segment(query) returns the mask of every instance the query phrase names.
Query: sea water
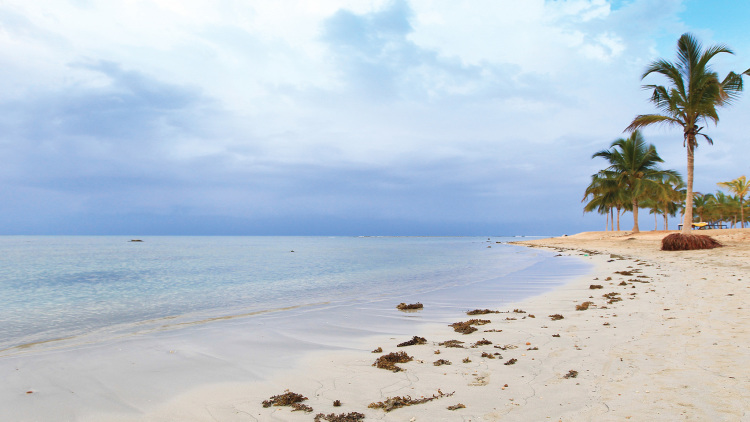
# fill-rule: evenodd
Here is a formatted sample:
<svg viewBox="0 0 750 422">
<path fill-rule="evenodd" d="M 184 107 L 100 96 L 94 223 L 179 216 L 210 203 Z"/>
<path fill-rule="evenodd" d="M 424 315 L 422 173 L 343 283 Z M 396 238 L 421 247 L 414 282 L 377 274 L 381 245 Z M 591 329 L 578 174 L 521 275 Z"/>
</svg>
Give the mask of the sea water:
<svg viewBox="0 0 750 422">
<path fill-rule="evenodd" d="M 104 342 L 111 339 L 185 329 L 199 325 L 206 329 L 229 320 L 265 322 L 274 317 L 277 324 L 293 324 L 302 332 L 314 332 L 314 327 L 304 327 L 333 313 L 346 316 L 336 329 L 340 332 L 350 326 L 366 324 L 386 333 L 389 325 L 414 316 L 396 312 L 395 305 L 403 301 L 421 301 L 426 310 L 417 317 L 429 322 L 453 317 L 470 308 L 497 306 L 548 290 L 587 270 L 584 264 L 533 249 L 504 244 L 509 238 L 460 237 L 146 237 L 135 243 L 126 237 L 0 236 L 0 357 L 53 347 Z"/>
</svg>

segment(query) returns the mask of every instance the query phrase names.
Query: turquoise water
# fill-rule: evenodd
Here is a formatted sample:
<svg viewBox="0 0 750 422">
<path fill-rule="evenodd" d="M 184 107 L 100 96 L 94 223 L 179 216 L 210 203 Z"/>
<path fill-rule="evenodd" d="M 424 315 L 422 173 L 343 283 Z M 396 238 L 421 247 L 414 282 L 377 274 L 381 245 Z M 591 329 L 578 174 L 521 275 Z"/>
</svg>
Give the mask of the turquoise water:
<svg viewBox="0 0 750 422">
<path fill-rule="evenodd" d="M 584 264 L 528 248 L 499 244 L 505 238 L 321 237 L 145 237 L 142 242 L 132 242 L 126 237 L 7 237 L 0 237 L 0 352 L 9 353 L 24 345 L 88 336 L 104 339 L 156 327 L 160 329 L 176 329 L 189 324 L 229 317 L 258 318 L 269 313 L 282 313 L 307 307 L 321 312 L 358 306 L 357 318 L 382 315 L 400 301 L 432 301 L 430 318 L 439 319 L 441 314 L 475 306 L 490 306 L 520 299 L 549 289 L 586 270 Z"/>
</svg>

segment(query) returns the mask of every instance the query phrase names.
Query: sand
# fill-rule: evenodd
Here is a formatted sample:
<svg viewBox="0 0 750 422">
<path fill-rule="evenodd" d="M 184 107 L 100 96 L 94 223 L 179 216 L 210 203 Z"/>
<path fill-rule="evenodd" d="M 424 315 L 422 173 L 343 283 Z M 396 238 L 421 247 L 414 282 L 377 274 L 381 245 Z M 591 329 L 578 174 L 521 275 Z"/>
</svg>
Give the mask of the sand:
<svg viewBox="0 0 750 422">
<path fill-rule="evenodd" d="M 492 321 L 470 334 L 457 333 L 447 325 L 430 325 L 412 334 L 424 337 L 427 344 L 397 347 L 412 336 L 383 336 L 367 338 L 345 350 L 315 352 L 276 374 L 271 381 L 214 383 L 179 394 L 167 403 L 155 403 L 150 407 L 87 415 L 76 420 L 97 421 L 309 421 L 317 414 L 360 412 L 369 420 L 394 421 L 610 421 L 641 420 L 750 421 L 750 239 L 750 229 L 705 231 L 727 246 L 720 249 L 683 252 L 663 252 L 658 249 L 665 232 L 593 232 L 564 237 L 520 242 L 530 247 L 551 249 L 562 255 L 575 255 L 594 264 L 594 271 L 552 292 L 501 308 L 486 307 L 502 312 L 476 316 L 456 315 L 455 322 L 478 318 Z M 294 411 L 288 406 L 263 407 L 262 401 L 287 390 L 304 395 L 313 412 Z M 397 365 L 404 371 L 393 372 L 371 366 L 380 355 L 404 350 L 414 360 Z M 367 405 L 397 396 L 436 399 L 387 412 Z M 462 340 L 462 349 L 438 345 L 448 340 Z M 585 302 L 591 302 L 586 310 L 575 310 Z M 451 363 L 438 366 L 433 363 L 441 359 Z M 381 346 L 383 353 L 370 352 Z M 447 409 L 460 403 L 464 408 Z"/>
</svg>

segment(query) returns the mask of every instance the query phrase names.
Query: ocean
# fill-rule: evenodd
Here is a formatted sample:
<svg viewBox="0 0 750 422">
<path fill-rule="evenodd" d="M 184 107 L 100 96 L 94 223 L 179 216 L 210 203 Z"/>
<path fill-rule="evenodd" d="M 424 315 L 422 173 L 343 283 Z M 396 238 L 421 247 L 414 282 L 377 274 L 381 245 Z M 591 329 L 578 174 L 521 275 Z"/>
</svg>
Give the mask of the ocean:
<svg viewBox="0 0 750 422">
<path fill-rule="evenodd" d="M 123 236 L 5 236 L 0 238 L 0 357 L 102 343 L 118 339 L 174 333 L 199 327 L 204 331 L 231 323 L 251 326 L 274 324 L 281 331 L 314 334 L 318 343 L 325 343 L 325 327 L 338 333 L 383 333 L 414 322 L 443 322 L 475 307 L 496 307 L 547 291 L 589 270 L 581 261 L 530 248 L 504 244 L 520 238 L 476 237 L 143 237 L 139 243 Z M 424 312 L 403 314 L 394 308 L 399 302 L 424 303 Z"/>
</svg>

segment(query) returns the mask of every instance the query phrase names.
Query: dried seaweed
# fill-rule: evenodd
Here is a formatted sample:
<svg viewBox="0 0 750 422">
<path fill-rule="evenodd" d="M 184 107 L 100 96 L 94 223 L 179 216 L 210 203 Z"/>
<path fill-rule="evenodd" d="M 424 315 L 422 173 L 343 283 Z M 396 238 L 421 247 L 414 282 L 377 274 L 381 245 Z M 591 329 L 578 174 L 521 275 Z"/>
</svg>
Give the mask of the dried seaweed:
<svg viewBox="0 0 750 422">
<path fill-rule="evenodd" d="M 514 309 L 513 312 L 516 313 L 526 313 L 526 311 L 519 309 Z"/>
<path fill-rule="evenodd" d="M 430 397 L 425 397 L 418 399 L 413 399 L 409 396 L 399 396 L 388 398 L 384 401 L 378 402 L 374 402 L 368 405 L 368 408 L 378 409 L 382 409 L 387 412 L 403 407 L 419 404 L 421 404 L 444 397 L 451 397 L 454 393 L 445 394 L 438 390 L 438 393 Z"/>
<path fill-rule="evenodd" d="M 423 304 L 419 303 L 412 304 L 400 303 L 397 307 L 398 310 L 414 310 L 423 309 Z"/>
<path fill-rule="evenodd" d="M 449 365 L 453 364 L 449 361 L 444 359 L 440 359 L 434 362 L 433 363 L 434 366 Z"/>
<path fill-rule="evenodd" d="M 299 403 L 294 403 L 290 406 L 294 409 L 291 411 L 305 411 L 303 412 L 309 413 L 313 412 L 313 408 L 307 405 Z"/>
<path fill-rule="evenodd" d="M 270 397 L 269 399 L 262 402 L 263 407 L 265 408 L 273 406 L 291 406 L 296 403 L 302 402 L 308 398 L 300 394 L 294 393 L 287 390 L 283 394 Z"/>
<path fill-rule="evenodd" d="M 482 352 L 481 358 L 482 357 L 491 359 L 495 359 L 495 356 L 486 352 Z"/>
<path fill-rule="evenodd" d="M 578 372 L 574 370 L 570 370 L 567 374 L 562 377 L 566 379 L 572 378 L 576 378 L 578 376 Z"/>
<path fill-rule="evenodd" d="M 376 348 L 376 349 L 371 352 L 373 353 L 382 353 L 383 351 L 382 347 L 380 347 Z"/>
<path fill-rule="evenodd" d="M 342 405 L 340 400 L 336 400 L 333 402 L 333 406 L 336 407 L 340 407 Z"/>
<path fill-rule="evenodd" d="M 320 413 L 315 416 L 314 422 L 320 422 L 324 421 L 331 422 L 357 422 L 361 421 L 365 419 L 365 415 L 361 413 L 357 412 L 351 412 L 346 414 L 342 413 L 337 415 L 333 413 L 327 415 Z"/>
<path fill-rule="evenodd" d="M 439 343 L 440 346 L 442 346 L 450 348 L 466 348 L 460 344 L 464 344 L 464 342 L 457 340 L 447 340 L 447 341 Z"/>
<path fill-rule="evenodd" d="M 492 342 L 483 338 L 483 339 L 478 341 L 471 346 L 472 348 L 476 348 L 480 346 L 493 344 Z"/>
<path fill-rule="evenodd" d="M 558 314 L 549 315 L 549 317 L 554 321 L 564 319 L 564 317 L 562 315 Z"/>
<path fill-rule="evenodd" d="M 623 300 L 619 297 L 620 293 L 614 292 L 609 292 L 611 293 L 604 294 L 603 297 L 607 299 L 608 299 L 608 303 L 611 304 L 617 302 L 622 301 Z"/>
<path fill-rule="evenodd" d="M 488 330 L 483 330 L 483 332 L 501 332 L 504 330 L 498 329 L 492 329 Z M 532 316 L 530 315 L 530 317 L 534 317 Z"/>
<path fill-rule="evenodd" d="M 499 349 L 504 350 L 510 350 L 518 348 L 519 347 L 511 344 L 507 344 L 503 346 L 497 345 L 493 347 Z"/>
<path fill-rule="evenodd" d="M 426 339 L 422 337 L 414 336 L 412 339 L 405 342 L 403 342 L 397 345 L 397 347 L 402 347 L 416 345 L 426 344 L 427 340 Z"/>
<path fill-rule="evenodd" d="M 502 313 L 499 311 L 495 311 L 487 309 L 477 309 L 470 311 L 466 312 L 466 314 L 470 316 L 473 315 L 480 315 L 494 313 Z"/>
<path fill-rule="evenodd" d="M 371 365 L 383 369 L 390 370 L 394 372 L 398 372 L 404 370 L 394 364 L 399 363 L 404 363 L 412 361 L 413 357 L 407 355 L 405 352 L 401 351 L 402 352 L 392 352 L 386 355 L 381 356 Z"/>
<path fill-rule="evenodd" d="M 594 303 L 590 301 L 586 301 L 579 305 L 576 305 L 576 310 L 578 311 L 582 311 L 586 310 L 592 305 L 594 305 Z"/>
<path fill-rule="evenodd" d="M 467 358 L 464 358 L 462 362 L 465 363 L 470 363 L 471 361 L 469 357 L 465 357 Z"/>
<path fill-rule="evenodd" d="M 461 409 L 467 407 L 461 403 L 458 403 L 458 404 L 450 406 L 447 407 L 448 410 L 456 410 Z"/>
<path fill-rule="evenodd" d="M 478 330 L 477 328 L 473 327 L 473 325 L 484 325 L 492 322 L 489 320 L 476 319 L 472 319 L 467 321 L 459 322 L 449 325 L 454 328 L 454 331 L 465 334 L 469 334 L 474 332 Z"/>
<path fill-rule="evenodd" d="M 589 289 L 602 289 L 603 287 L 604 286 L 600 285 L 593 284 L 589 286 Z"/>
<path fill-rule="evenodd" d="M 518 359 L 512 358 L 511 359 L 504 363 L 504 365 L 512 365 L 516 363 Z"/>
</svg>

